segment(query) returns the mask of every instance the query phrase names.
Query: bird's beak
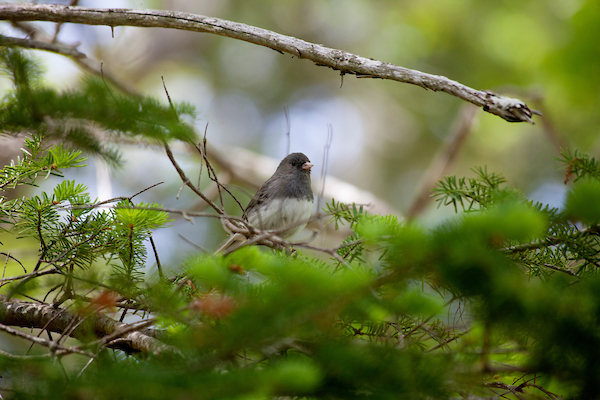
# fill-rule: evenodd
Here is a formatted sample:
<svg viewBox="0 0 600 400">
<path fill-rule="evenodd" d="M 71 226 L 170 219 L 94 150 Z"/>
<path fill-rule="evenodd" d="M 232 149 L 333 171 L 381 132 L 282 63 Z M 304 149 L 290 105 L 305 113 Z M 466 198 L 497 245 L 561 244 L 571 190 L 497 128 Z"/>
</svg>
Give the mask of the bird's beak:
<svg viewBox="0 0 600 400">
<path fill-rule="evenodd" d="M 313 166 L 315 164 L 313 164 L 309 162 L 305 162 L 302 166 L 303 171 L 304 170 L 309 170 L 310 172 L 310 170 Z"/>
</svg>

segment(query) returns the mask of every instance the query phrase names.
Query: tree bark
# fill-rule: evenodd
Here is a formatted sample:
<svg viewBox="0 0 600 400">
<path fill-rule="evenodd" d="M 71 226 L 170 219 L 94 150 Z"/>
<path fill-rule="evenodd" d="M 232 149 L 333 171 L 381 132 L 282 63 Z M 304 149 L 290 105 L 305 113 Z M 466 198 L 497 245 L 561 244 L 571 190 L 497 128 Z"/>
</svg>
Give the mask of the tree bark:
<svg viewBox="0 0 600 400">
<path fill-rule="evenodd" d="M 533 124 L 532 115 L 541 113 L 531 109 L 520 100 L 498 95 L 489 91 L 476 90 L 443 76 L 429 74 L 327 47 L 245 24 L 200 15 L 176 11 L 90 8 L 75 6 L 16 4 L 0 4 L 0 20 L 17 21 L 50 21 L 60 23 L 70 22 L 90 25 L 158 27 L 209 33 L 245 41 L 270 48 L 281 53 L 287 53 L 299 58 L 308 59 L 320 66 L 326 66 L 338 71 L 342 74 L 351 74 L 362 77 L 388 79 L 411 84 L 435 91 L 443 91 L 483 108 L 484 111 L 497 115 L 510 122 L 527 122 Z"/>
<path fill-rule="evenodd" d="M 149 329 L 131 330 L 132 326 L 112 319 L 99 313 L 91 313 L 85 316 L 81 316 L 71 313 L 63 307 L 20 301 L 12 299 L 8 300 L 6 296 L 0 294 L 0 323 L 9 326 L 14 326 L 38 329 L 43 329 L 76 338 L 84 343 L 104 338 L 110 335 L 111 339 L 106 343 L 108 347 L 117 348 L 129 353 L 151 353 L 157 355 L 175 355 L 179 353 L 177 349 L 164 343 L 153 337 L 154 331 Z"/>
</svg>

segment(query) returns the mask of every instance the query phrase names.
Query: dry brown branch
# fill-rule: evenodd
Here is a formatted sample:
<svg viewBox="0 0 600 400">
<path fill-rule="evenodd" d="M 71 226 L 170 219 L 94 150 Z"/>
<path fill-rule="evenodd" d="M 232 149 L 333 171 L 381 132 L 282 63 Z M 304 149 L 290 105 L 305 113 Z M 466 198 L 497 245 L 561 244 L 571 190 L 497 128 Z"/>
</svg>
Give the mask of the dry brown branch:
<svg viewBox="0 0 600 400">
<path fill-rule="evenodd" d="M 15 326 L 42 329 L 59 333 L 66 332 L 70 326 L 78 326 L 69 335 L 83 342 L 88 342 L 92 339 L 101 339 L 105 337 L 113 339 L 107 343 L 108 347 L 117 348 L 129 353 L 143 352 L 158 355 L 179 355 L 178 350 L 159 341 L 151 335 L 153 331 L 145 330 L 138 326 L 135 330 L 131 330 L 130 325 L 119 322 L 100 314 L 90 314 L 82 324 L 83 318 L 68 311 L 62 307 L 12 300 L 8 301 L 5 296 L 0 295 L 0 323 L 9 326 Z M 117 336 L 121 340 L 114 340 Z"/>
<path fill-rule="evenodd" d="M 545 394 L 549 399 L 560 399 L 561 397 L 551 392 L 536 384 L 525 382 L 519 385 L 511 385 L 498 381 L 493 382 L 484 382 L 484 386 L 490 389 L 494 388 L 508 391 L 518 399 L 522 399 L 541 398 L 537 396 L 533 397 L 530 393 L 526 393 L 523 389 L 527 387 L 535 388 L 539 390 Z"/>
<path fill-rule="evenodd" d="M 187 177 L 185 173 L 177 163 L 169 146 L 165 144 L 165 149 L 168 157 L 180 176 L 182 182 L 186 185 L 199 196 L 208 204 L 219 214 L 223 214 L 225 212 L 221 208 L 214 203 L 211 199 L 207 197 L 197 188 L 193 184 Z"/>
<path fill-rule="evenodd" d="M 3 36 L 0 36 L 0 46 L 15 46 L 33 49 L 49 51 L 78 59 L 86 58 L 85 54 L 80 52 L 73 46 L 69 46 L 62 43 L 49 43 L 45 41 L 29 39 L 22 39 Z"/>
<path fill-rule="evenodd" d="M 60 23 L 76 23 L 94 25 L 152 27 L 157 27 L 209 33 L 245 41 L 297 57 L 313 61 L 316 65 L 329 67 L 343 74 L 350 74 L 362 77 L 388 79 L 411 84 L 435 91 L 443 91 L 483 108 L 484 111 L 497 115 L 510 122 L 524 122 L 533 123 L 532 115 L 539 112 L 530 110 L 528 106 L 520 100 L 498 95 L 489 91 L 476 90 L 446 77 L 424 73 L 381 61 L 371 59 L 340 50 L 326 47 L 264 29 L 221 19 L 183 12 L 156 10 L 108 9 L 56 5 L 6 4 L 0 6 L 0 20 L 17 21 L 48 21 Z"/>
<path fill-rule="evenodd" d="M 465 105 L 460 112 L 449 142 L 433 159 L 421 183 L 420 188 L 407 213 L 407 218 L 413 218 L 419 215 L 425 208 L 431 199 L 431 190 L 435 184 L 449 169 L 455 160 L 466 138 L 471 130 L 476 114 L 476 109 L 470 105 Z"/>
<path fill-rule="evenodd" d="M 61 273 L 59 269 L 55 267 L 50 268 L 52 269 L 44 270 L 38 270 L 31 273 L 10 277 L 0 279 L 0 288 L 8 283 L 18 280 L 32 279 L 39 276 L 51 274 L 59 274 Z"/>
<path fill-rule="evenodd" d="M 508 384 L 501 382 L 497 381 L 495 382 L 484 382 L 484 386 L 488 388 L 493 388 L 505 390 L 509 392 L 515 396 L 519 399 L 521 399 L 520 393 L 523 393 L 523 390 L 521 386 L 508 385 Z"/>
<path fill-rule="evenodd" d="M 87 57 L 86 55 L 77 51 L 75 45 L 69 45 L 58 41 L 33 24 L 19 21 L 11 21 L 14 27 L 22 31 L 32 38 L 28 39 L 17 39 L 3 36 L 1 41 L 6 45 L 18 46 L 25 48 L 37 49 L 51 52 L 68 57 L 84 71 L 100 76 L 109 83 L 117 87 L 126 94 L 133 96 L 140 96 L 134 89 L 102 69 L 102 63 Z"/>
<path fill-rule="evenodd" d="M 66 347 L 58 345 L 56 342 L 46 339 L 41 338 L 18 330 L 4 324 L 0 323 L 0 330 L 5 332 L 14 336 L 20 337 L 31 342 L 48 348 L 56 355 L 60 355 L 74 353 L 84 355 L 89 357 L 93 357 L 93 354 L 80 349 L 75 347 Z M 17 356 L 11 355 L 11 356 L 16 358 Z"/>
</svg>

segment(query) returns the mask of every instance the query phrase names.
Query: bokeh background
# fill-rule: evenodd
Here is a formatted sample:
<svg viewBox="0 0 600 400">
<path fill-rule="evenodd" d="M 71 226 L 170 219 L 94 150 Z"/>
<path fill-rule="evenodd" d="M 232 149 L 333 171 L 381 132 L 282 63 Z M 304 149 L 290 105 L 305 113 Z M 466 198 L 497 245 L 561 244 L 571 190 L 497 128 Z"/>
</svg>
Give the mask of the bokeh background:
<svg viewBox="0 0 600 400">
<path fill-rule="evenodd" d="M 507 177 L 508 182 L 534 200 L 561 207 L 565 190 L 564 173 L 556 159 L 561 146 L 597 155 L 599 149 L 600 101 L 600 3 L 596 0 L 403 0 L 399 1 L 323 0 L 242 0 L 104 1 L 80 0 L 80 6 L 168 9 L 200 14 L 245 23 L 320 44 L 429 73 L 443 75 L 477 89 L 487 89 L 522 100 L 545 115 L 534 118 L 536 125 L 510 123 L 479 110 L 448 174 L 472 177 L 471 167 L 484 166 Z M 302 151 L 315 163 L 314 176 L 321 173 L 329 125 L 333 134 L 326 173 L 371 193 L 396 214 L 404 215 L 412 206 L 428 168 L 443 148 L 451 141 L 466 102 L 449 95 L 391 81 L 342 77 L 335 71 L 252 44 L 208 34 L 161 29 L 116 27 L 113 38 L 110 27 L 64 24 L 57 38 L 65 43 L 80 43 L 79 49 L 95 60 L 102 60 L 104 70 L 143 93 L 166 101 L 161 75 L 174 102 L 186 101 L 197 107 L 199 133 L 208 125 L 207 140 L 225 156 L 240 147 L 280 160 L 287 153 L 289 120 L 291 151 Z M 199 202 L 188 189 L 175 199 L 181 182 L 162 151 L 145 147 L 120 145 L 125 163 L 121 169 L 107 171 L 106 166 L 90 159 L 92 168 L 68 173 L 68 177 L 87 183 L 93 196 L 104 198 L 127 196 L 162 180 L 166 183 L 141 195 L 138 200 L 158 202 L 172 208 L 193 209 Z M 160 256 L 173 263 L 196 249 L 177 235 L 211 250 L 225 237 L 215 221 L 198 220 L 193 224 L 178 218 L 169 229 L 156 234 Z M 62 89 L 75 85 L 83 73 L 66 57 L 35 51 L 46 67 L 48 83 Z M 430 202 L 417 218 L 424 224 L 435 225 L 455 212 Z M 199 158 L 180 151 L 175 154 L 191 177 L 197 175 Z M 3 35 L 24 36 L 4 21 L 0 25 Z M 244 190 L 233 187 L 244 205 L 250 199 Z M 4 158 L 14 145 L 1 137 Z M 55 24 L 39 23 L 51 35 Z M 0 88 L 8 88 L 8 81 L 2 81 Z M 268 177 L 273 171 L 261 171 Z"/>
</svg>

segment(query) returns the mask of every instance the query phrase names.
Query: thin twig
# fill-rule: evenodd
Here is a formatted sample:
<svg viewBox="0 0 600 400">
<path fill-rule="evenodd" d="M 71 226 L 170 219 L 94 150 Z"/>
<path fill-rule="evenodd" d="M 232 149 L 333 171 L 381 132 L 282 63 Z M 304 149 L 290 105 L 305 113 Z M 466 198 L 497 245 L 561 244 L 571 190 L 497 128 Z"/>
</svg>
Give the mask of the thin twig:
<svg viewBox="0 0 600 400">
<path fill-rule="evenodd" d="M 23 264 L 17 259 L 14 257 L 10 255 L 10 250 L 8 253 L 0 252 L 0 254 L 5 255 L 7 258 L 7 263 L 9 258 L 14 260 L 15 261 L 23 268 L 25 274 L 27 271 Z M 5 267 L 6 269 L 6 265 L 5 263 Z M 4 276 L 3 274 L 3 278 L 4 280 Z"/>
<path fill-rule="evenodd" d="M 200 187 L 201 180 L 203 168 L 203 160 L 205 160 L 206 154 L 205 155 L 206 145 L 206 138 L 208 127 L 209 124 L 207 123 L 204 130 L 203 142 L 203 146 L 196 145 L 197 150 L 200 152 L 201 157 L 201 161 L 199 166 L 198 179 L 197 187 Z"/>
<path fill-rule="evenodd" d="M 155 257 L 157 264 L 157 268 L 160 279 L 164 279 L 165 278 L 163 273 L 160 261 L 156 248 L 153 237 L 151 235 L 149 238 Z"/>
<path fill-rule="evenodd" d="M 183 183 L 191 189 L 195 193 L 199 196 L 215 210 L 219 215 L 223 215 L 224 211 L 220 208 L 211 200 L 204 195 L 199 189 L 195 187 L 187 177 L 175 159 L 169 145 L 164 145 L 168 157 L 173 165 L 177 171 Z"/>
<path fill-rule="evenodd" d="M 410 331 L 406 334 L 403 336 L 406 338 L 411 335 L 417 330 L 422 328 L 426 323 L 432 319 L 436 315 L 431 315 L 420 323 L 420 324 L 416 326 Z M 458 298 L 454 297 L 448 301 L 444 306 L 445 308 Z M 381 277 L 384 278 L 386 277 Z"/>
<path fill-rule="evenodd" d="M 6 284 L 13 281 L 31 278 L 44 275 L 53 274 L 61 274 L 61 272 L 55 267 L 52 268 L 48 270 L 42 270 L 34 271 L 34 272 L 22 275 L 5 278 L 3 278 L 0 282 L 0 287 L 4 286 Z"/>
<path fill-rule="evenodd" d="M 58 34 L 59 34 L 62 27 L 63 23 L 57 23 L 55 27 L 55 31 L 54 35 L 52 39 L 52 43 L 55 43 L 57 40 Z M 69 5 L 71 6 L 75 6 L 78 4 L 79 0 L 71 0 Z"/>
<path fill-rule="evenodd" d="M 579 275 L 570 270 L 556 267 L 556 266 L 547 263 L 543 263 L 545 264 L 541 264 L 545 267 L 559 272 L 562 272 L 575 277 L 579 277 L 577 276 Z"/>
<path fill-rule="evenodd" d="M 163 85 L 164 90 L 168 100 L 168 102 L 173 113 L 177 121 L 179 119 L 179 115 L 177 113 L 175 109 L 172 101 L 168 92 L 165 81 L 163 76 L 161 74 L 161 78 Z"/>
<path fill-rule="evenodd" d="M 101 338 L 95 342 L 90 343 L 89 345 L 96 345 L 105 346 L 115 339 L 119 338 L 123 336 L 128 333 L 135 331 L 139 331 L 152 325 L 157 321 L 153 318 L 145 321 L 140 321 L 134 324 L 131 324 L 127 326 Z"/>
<path fill-rule="evenodd" d="M 4 36 L 0 36 L 0 46 L 16 46 L 31 49 L 48 51 L 77 59 L 85 59 L 86 55 L 80 52 L 71 46 L 60 43 L 50 43 L 43 41 L 31 39 L 23 39 Z"/>
<path fill-rule="evenodd" d="M 87 356 L 88 357 L 94 357 L 94 355 L 86 351 L 80 349 L 76 347 L 67 347 L 61 346 L 56 342 L 45 339 L 32 335 L 23 332 L 0 323 L 0 330 L 1 330 L 14 336 L 20 337 L 30 341 L 48 348 L 55 354 L 64 354 L 75 353 Z"/>
<path fill-rule="evenodd" d="M 178 234 L 179 239 L 180 238 L 184 241 L 192 246 L 196 249 L 204 253 L 208 254 L 208 252 L 203 248 L 180 234 Z"/>
<path fill-rule="evenodd" d="M 96 358 L 90 358 L 86 364 L 78 374 L 76 378 L 80 378 L 85 371 L 91 364 L 95 359 Z"/>
<path fill-rule="evenodd" d="M 286 121 L 286 135 L 287 143 L 286 156 L 290 154 L 291 148 L 291 122 L 289 108 L 286 106 L 284 106 L 284 113 Z"/>
<path fill-rule="evenodd" d="M 16 355 L 0 350 L 0 354 L 1 356 L 9 358 L 19 360 L 28 360 L 43 359 L 52 357 L 56 356 L 56 354 L 50 353 L 48 353 L 40 355 Z"/>
<path fill-rule="evenodd" d="M 552 399 L 561 399 L 561 397 L 551 392 L 536 384 L 530 383 L 525 383 L 524 386 L 527 387 L 533 387 L 541 391 L 546 394 L 546 395 Z"/>
<path fill-rule="evenodd" d="M 6 255 L 6 259 L 4 265 L 2 277 L 2 280 L 4 280 L 7 266 L 8 262 L 8 261 L 10 258 L 10 250 Z"/>
<path fill-rule="evenodd" d="M 220 182 L 217 174 L 211 164 L 208 158 L 207 143 L 206 134 L 207 136 L 208 123 L 205 128 L 203 139 L 202 146 L 195 146 L 201 154 L 203 161 L 207 168 L 207 174 L 209 178 L 217 185 L 217 189 L 221 206 L 221 210 L 224 211 L 224 205 L 222 191 L 220 190 L 225 190 L 237 203 L 241 208 L 241 205 L 235 196 L 224 186 Z"/>
<path fill-rule="evenodd" d="M 321 201 L 324 195 L 325 189 L 325 183 L 327 174 L 329 155 L 333 134 L 333 129 L 331 124 L 328 124 L 327 139 L 324 147 L 323 158 L 323 162 L 321 170 L 321 183 L 322 185 L 317 202 L 317 210 L 321 210 Z"/>
</svg>

